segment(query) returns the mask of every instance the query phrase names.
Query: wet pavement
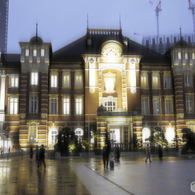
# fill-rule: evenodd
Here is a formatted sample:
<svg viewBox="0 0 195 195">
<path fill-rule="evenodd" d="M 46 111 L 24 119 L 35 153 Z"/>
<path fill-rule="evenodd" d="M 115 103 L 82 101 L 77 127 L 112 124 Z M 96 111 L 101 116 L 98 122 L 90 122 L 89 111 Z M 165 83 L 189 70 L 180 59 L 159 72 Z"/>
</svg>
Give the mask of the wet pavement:
<svg viewBox="0 0 195 195">
<path fill-rule="evenodd" d="M 80 158 L 57 160 L 46 159 L 47 168 L 46 170 L 42 167 L 37 170 L 35 160 L 31 160 L 28 155 L 24 155 L 24 157 L 16 156 L 8 158 L 0 158 L 0 195 L 59 195 L 63 194 L 70 195 L 120 195 L 132 194 L 137 195 L 190 195 L 195 193 L 191 191 L 191 182 L 195 181 L 195 157 L 164 157 L 162 161 L 159 161 L 157 157 L 153 157 L 151 164 L 144 162 L 145 156 L 141 157 L 122 157 L 120 162 L 116 162 L 113 170 L 109 169 L 104 169 L 101 157 L 91 158 Z"/>
</svg>

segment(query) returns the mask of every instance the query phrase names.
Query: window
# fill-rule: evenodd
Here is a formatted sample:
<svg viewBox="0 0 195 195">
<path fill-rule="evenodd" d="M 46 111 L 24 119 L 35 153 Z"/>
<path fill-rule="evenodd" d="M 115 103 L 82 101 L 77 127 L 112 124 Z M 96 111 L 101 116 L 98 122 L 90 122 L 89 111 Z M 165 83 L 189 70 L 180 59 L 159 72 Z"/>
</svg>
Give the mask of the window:
<svg viewBox="0 0 195 195">
<path fill-rule="evenodd" d="M 80 71 L 76 72 L 75 73 L 75 88 L 82 88 L 83 86 L 83 79 L 82 72 Z"/>
<path fill-rule="evenodd" d="M 111 96 L 108 96 L 108 97 L 104 99 L 104 106 L 105 106 L 107 111 L 112 111 L 116 109 L 117 107 L 117 99 Z"/>
<path fill-rule="evenodd" d="M 166 89 L 170 89 L 171 87 L 171 77 L 170 73 L 164 73 L 164 81 L 163 79 L 164 83 L 164 88 Z"/>
<path fill-rule="evenodd" d="M 33 49 L 33 56 L 37 56 L 37 50 L 35 49 Z"/>
<path fill-rule="evenodd" d="M 19 87 L 19 75 L 11 74 L 9 78 L 9 87 Z"/>
<path fill-rule="evenodd" d="M 70 80 L 70 72 L 65 72 L 64 71 L 63 76 L 62 83 L 63 81 L 62 86 L 65 88 L 70 88 L 70 83 L 71 85 Z"/>
<path fill-rule="evenodd" d="M 43 49 L 41 49 L 41 57 L 43 57 L 45 53 L 45 50 Z"/>
<path fill-rule="evenodd" d="M 193 86 L 192 83 L 192 74 L 188 74 L 188 73 L 184 75 L 184 83 L 186 87 Z"/>
<path fill-rule="evenodd" d="M 149 142 L 148 138 L 149 138 L 151 133 L 149 128 L 145 128 L 147 127 L 143 128 L 142 133 L 142 139 L 143 143 L 148 142 Z"/>
<path fill-rule="evenodd" d="M 70 114 L 70 98 L 68 97 L 64 97 L 63 100 L 63 114 Z"/>
<path fill-rule="evenodd" d="M 11 114 L 18 114 L 18 97 L 10 97 L 10 104 L 9 109 L 10 107 L 9 112 Z"/>
<path fill-rule="evenodd" d="M 31 72 L 31 85 L 38 85 L 38 72 Z"/>
<path fill-rule="evenodd" d="M 57 80 L 58 77 L 57 72 L 52 72 L 51 75 L 51 87 L 57 87 L 57 83 L 58 85 Z"/>
<path fill-rule="evenodd" d="M 29 130 L 29 143 L 36 143 L 36 125 L 30 125 Z"/>
<path fill-rule="evenodd" d="M 181 51 L 179 51 L 178 54 L 178 59 L 181 59 Z"/>
<path fill-rule="evenodd" d="M 188 54 L 189 53 L 185 52 L 185 59 L 188 59 Z"/>
<path fill-rule="evenodd" d="M 51 98 L 50 101 L 50 114 L 57 114 L 58 108 L 57 110 L 58 103 L 57 98 Z"/>
<path fill-rule="evenodd" d="M 58 132 L 56 128 L 52 128 L 51 130 L 50 128 L 50 139 L 49 140 L 50 144 L 55 144 L 57 140 L 56 137 L 58 134 Z"/>
<path fill-rule="evenodd" d="M 153 89 L 161 88 L 160 87 L 160 80 L 159 73 L 153 73 L 152 80 L 152 85 Z"/>
<path fill-rule="evenodd" d="M 194 113 L 194 97 L 191 95 L 186 95 L 186 113 L 190 114 L 193 113 Z"/>
<path fill-rule="evenodd" d="M 195 59 L 195 53 L 193 51 L 192 55 L 192 59 Z"/>
<path fill-rule="evenodd" d="M 82 114 L 83 110 L 83 98 L 79 96 L 77 96 L 75 100 L 76 102 L 76 114 Z"/>
<path fill-rule="evenodd" d="M 165 98 L 165 114 L 173 114 L 173 98 Z"/>
<path fill-rule="evenodd" d="M 148 88 L 148 74 L 146 73 L 141 73 L 141 88 Z"/>
<path fill-rule="evenodd" d="M 25 56 L 29 56 L 29 49 L 26 49 L 25 52 Z"/>
<path fill-rule="evenodd" d="M 160 114 L 160 97 L 153 97 L 153 113 L 156 114 Z"/>
<path fill-rule="evenodd" d="M 38 113 L 38 95 L 36 94 L 30 94 L 30 105 L 29 103 L 30 109 L 29 107 L 30 113 Z"/>
<path fill-rule="evenodd" d="M 149 114 L 149 98 L 147 97 L 142 97 L 141 102 L 141 106 L 142 114 Z"/>
</svg>

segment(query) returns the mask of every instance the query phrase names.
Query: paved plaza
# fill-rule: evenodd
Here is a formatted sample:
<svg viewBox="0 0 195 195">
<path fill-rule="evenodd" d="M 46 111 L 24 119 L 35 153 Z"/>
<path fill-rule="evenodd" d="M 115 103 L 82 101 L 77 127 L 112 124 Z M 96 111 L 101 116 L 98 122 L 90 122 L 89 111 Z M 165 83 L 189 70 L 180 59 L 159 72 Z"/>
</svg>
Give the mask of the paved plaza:
<svg viewBox="0 0 195 195">
<path fill-rule="evenodd" d="M 191 182 L 195 181 L 195 156 L 175 157 L 164 157 L 162 161 L 159 161 L 157 157 L 152 157 L 152 163 L 144 163 L 145 156 L 133 157 L 134 156 L 122 157 L 120 162 L 115 164 L 114 170 L 110 170 L 110 168 L 104 170 L 101 157 L 91 158 L 78 158 L 58 160 L 46 159 L 47 168 L 46 170 L 42 167 L 37 171 L 35 160 L 31 160 L 27 154 L 22 157 L 18 156 L 0 158 L 0 195 L 82 195 L 130 195 L 193 195 L 195 193 L 191 191 Z"/>
</svg>

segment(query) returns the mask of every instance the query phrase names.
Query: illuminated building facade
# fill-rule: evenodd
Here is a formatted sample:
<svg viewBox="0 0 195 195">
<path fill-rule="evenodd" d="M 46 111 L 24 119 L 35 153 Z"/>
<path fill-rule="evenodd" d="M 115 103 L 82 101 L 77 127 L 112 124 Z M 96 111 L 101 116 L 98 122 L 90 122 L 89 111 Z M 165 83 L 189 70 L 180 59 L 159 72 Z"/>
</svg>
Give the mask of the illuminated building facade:
<svg viewBox="0 0 195 195">
<path fill-rule="evenodd" d="M 5 112 L 3 127 L 4 131 L 8 133 L 11 140 L 12 147 L 18 149 L 43 144 L 49 148 L 53 148 L 56 136 L 62 127 L 69 127 L 78 135 L 84 135 L 87 140 L 92 142 L 96 151 L 101 150 L 104 145 L 105 136 L 107 131 L 111 140 L 125 148 L 132 148 L 138 145 L 144 146 L 148 143 L 147 139 L 155 127 L 160 127 L 170 145 L 174 145 L 174 139 L 176 135 L 181 139 L 183 128 L 188 127 L 194 131 L 195 120 L 194 95 L 195 48 L 182 41 L 177 42 L 166 54 L 162 55 L 123 36 L 121 29 L 113 30 L 87 29 L 86 35 L 72 43 L 54 52 L 50 43 L 46 43 L 38 36 L 33 37 L 29 42 L 20 42 L 21 54 L 15 55 L 9 54 L 7 61 L 3 61 L 0 70 L 0 108 Z"/>
</svg>

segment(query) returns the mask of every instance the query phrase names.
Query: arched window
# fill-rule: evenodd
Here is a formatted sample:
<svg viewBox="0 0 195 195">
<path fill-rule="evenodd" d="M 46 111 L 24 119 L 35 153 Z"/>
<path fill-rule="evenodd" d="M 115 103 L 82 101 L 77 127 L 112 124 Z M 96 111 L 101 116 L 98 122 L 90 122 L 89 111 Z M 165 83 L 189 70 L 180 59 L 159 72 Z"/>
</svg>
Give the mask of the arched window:
<svg viewBox="0 0 195 195">
<path fill-rule="evenodd" d="M 57 139 L 56 137 L 58 133 L 57 129 L 56 128 L 52 128 L 50 129 L 49 142 L 51 144 L 55 144 Z"/>
<path fill-rule="evenodd" d="M 82 129 L 80 128 L 76 128 L 78 129 L 75 129 L 74 133 L 75 131 L 75 135 L 79 136 L 83 136 L 84 133 Z"/>
<path fill-rule="evenodd" d="M 144 129 L 143 127 L 142 134 L 142 139 L 143 143 L 149 142 L 149 140 L 147 140 L 150 136 L 151 134 L 150 129 L 145 127 Z"/>
<path fill-rule="evenodd" d="M 173 141 L 175 137 L 175 132 L 173 128 L 171 127 L 170 127 L 166 129 L 165 137 L 168 142 L 173 142 Z"/>
<path fill-rule="evenodd" d="M 35 124 L 31 124 L 29 127 L 29 143 L 36 143 L 36 125 Z"/>
</svg>

